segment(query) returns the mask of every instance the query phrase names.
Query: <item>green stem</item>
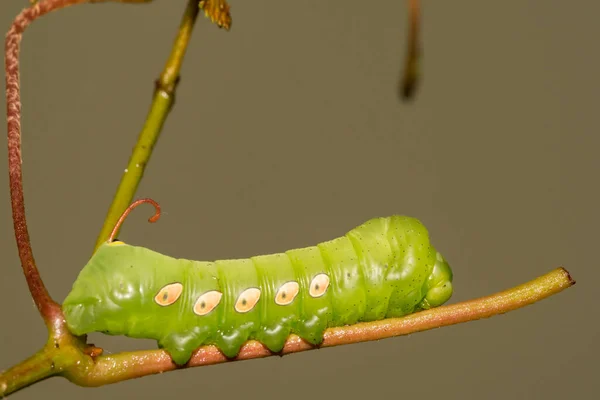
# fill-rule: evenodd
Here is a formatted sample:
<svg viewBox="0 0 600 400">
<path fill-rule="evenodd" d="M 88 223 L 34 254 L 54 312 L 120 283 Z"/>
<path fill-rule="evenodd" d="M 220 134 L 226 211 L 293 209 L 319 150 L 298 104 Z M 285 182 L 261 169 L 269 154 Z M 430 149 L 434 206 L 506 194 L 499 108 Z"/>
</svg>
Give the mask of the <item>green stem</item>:
<svg viewBox="0 0 600 400">
<path fill-rule="evenodd" d="M 86 369 L 93 368 L 93 362 L 92 358 L 86 355 L 86 349 L 91 348 L 80 338 L 74 337 L 65 332 L 55 335 L 51 335 L 46 345 L 32 356 L 5 371 L 0 374 L 0 398 L 7 396 L 34 383 L 41 381 L 53 376 L 61 375 L 66 371 L 77 371 L 82 374 Z"/>
<path fill-rule="evenodd" d="M 192 31 L 199 12 L 198 0 L 189 0 L 185 10 L 175 42 L 168 60 L 156 84 L 156 88 L 151 106 L 144 126 L 138 137 L 138 139 L 109 209 L 102 228 L 96 242 L 95 249 L 108 239 L 118 219 L 132 201 L 160 134 L 166 119 L 174 103 L 176 87 L 178 82 L 182 63 L 186 52 Z"/>
<path fill-rule="evenodd" d="M 0 376 L 0 398 L 8 395 L 16 391 L 26 387 L 36 382 L 41 381 L 57 373 L 53 360 L 54 356 L 53 352 L 49 352 L 45 347 L 42 350 L 15 366 L 3 372 Z"/>
</svg>

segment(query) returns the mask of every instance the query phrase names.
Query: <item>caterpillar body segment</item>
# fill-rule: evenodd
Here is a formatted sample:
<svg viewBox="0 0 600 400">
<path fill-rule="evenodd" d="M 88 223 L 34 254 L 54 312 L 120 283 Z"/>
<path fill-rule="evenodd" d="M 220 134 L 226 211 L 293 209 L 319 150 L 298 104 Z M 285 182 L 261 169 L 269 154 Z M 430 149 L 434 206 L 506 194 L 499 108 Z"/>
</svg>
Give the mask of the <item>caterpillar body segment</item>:
<svg viewBox="0 0 600 400">
<path fill-rule="evenodd" d="M 246 340 L 257 339 L 274 352 L 281 351 L 288 336 L 293 332 L 314 345 L 321 343 L 326 328 L 404 315 L 446 303 L 452 294 L 452 272 L 448 264 L 430 243 L 427 230 L 417 219 L 401 216 L 371 219 L 341 237 L 314 246 L 243 259 L 203 262 L 172 258 L 145 248 L 118 242 L 105 243 L 99 248 L 80 274 L 63 304 L 63 309 L 69 328 L 76 336 L 97 331 L 109 334 L 157 340 L 160 347 L 168 351 L 177 364 L 185 364 L 195 349 L 204 344 L 214 344 L 228 357 L 234 357 Z"/>
</svg>

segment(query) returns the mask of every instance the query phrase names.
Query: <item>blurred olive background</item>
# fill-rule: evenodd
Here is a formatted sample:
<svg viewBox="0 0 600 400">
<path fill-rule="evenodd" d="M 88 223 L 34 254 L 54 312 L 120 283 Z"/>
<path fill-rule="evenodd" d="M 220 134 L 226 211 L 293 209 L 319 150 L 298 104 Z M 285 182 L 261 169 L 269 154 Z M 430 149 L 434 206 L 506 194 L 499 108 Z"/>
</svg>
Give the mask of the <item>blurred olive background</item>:
<svg viewBox="0 0 600 400">
<path fill-rule="evenodd" d="M 149 196 L 160 202 L 165 213 L 157 224 L 147 224 L 150 207 L 137 210 L 126 223 L 120 238 L 173 256 L 203 260 L 251 256 L 310 245 L 339 236 L 369 218 L 399 213 L 420 218 L 455 271 L 455 302 L 498 292 L 564 265 L 578 282 L 575 287 L 527 308 L 489 319 L 402 337 L 287 356 L 185 370 L 93 389 L 81 388 L 55 377 L 15 394 L 14 399 L 244 398 L 251 399 L 364 398 L 526 399 L 593 398 L 598 392 L 599 327 L 596 294 L 598 279 L 598 151 L 599 105 L 598 1 L 430 1 L 424 3 L 424 79 L 414 103 L 400 102 L 396 90 L 404 59 L 407 27 L 406 2 L 232 0 L 233 27 L 229 33 L 200 18 L 185 61 L 175 103 L 136 197 Z M 186 0 L 158 1 L 144 5 L 99 4 L 72 7 L 41 18 L 25 32 L 22 51 L 23 150 L 26 205 L 36 260 L 51 294 L 61 302 L 90 255 L 104 217 L 147 112 L 156 79 L 168 55 Z M 8 368 L 38 350 L 47 334 L 32 302 L 20 269 L 12 228 L 7 173 L 0 174 L 1 294 L 0 369 Z M 111 352 L 155 347 L 155 342 L 97 335 L 90 340 Z M 5 32 L 27 0 L 3 0 L 0 6 L 0 25 Z"/>
</svg>

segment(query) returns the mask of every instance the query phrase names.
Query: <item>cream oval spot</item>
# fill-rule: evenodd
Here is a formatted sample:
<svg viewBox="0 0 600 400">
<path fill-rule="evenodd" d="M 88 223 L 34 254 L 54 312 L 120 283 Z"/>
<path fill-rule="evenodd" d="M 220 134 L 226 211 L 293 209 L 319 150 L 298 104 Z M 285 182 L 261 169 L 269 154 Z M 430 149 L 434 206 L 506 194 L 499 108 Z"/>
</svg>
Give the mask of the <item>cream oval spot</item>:
<svg viewBox="0 0 600 400">
<path fill-rule="evenodd" d="M 109 242 L 108 245 L 111 246 L 117 246 L 124 245 L 126 244 L 122 241 L 116 240 L 117 241 Z"/>
<path fill-rule="evenodd" d="M 253 309 L 259 300 L 261 293 L 260 289 L 256 288 L 249 288 L 242 292 L 239 296 L 235 304 L 235 310 L 240 313 L 244 313 L 249 311 Z"/>
<path fill-rule="evenodd" d="M 326 274 L 322 273 L 315 276 L 312 280 L 310 284 L 309 293 L 314 298 L 324 295 L 328 287 L 330 282 L 330 277 Z"/>
<path fill-rule="evenodd" d="M 175 282 L 175 283 L 169 284 L 160 289 L 159 293 L 155 296 L 154 300 L 158 305 L 163 306 L 168 306 L 176 302 L 180 296 L 183 290 L 183 284 Z"/>
<path fill-rule="evenodd" d="M 218 291 L 210 291 L 201 295 L 197 300 L 194 305 L 193 309 L 194 313 L 200 316 L 206 315 L 212 311 L 220 302 L 222 297 L 222 293 Z"/>
<path fill-rule="evenodd" d="M 277 292 L 275 298 L 275 303 L 279 305 L 287 305 L 292 303 L 297 295 L 299 291 L 299 286 L 298 282 L 294 281 L 289 281 L 282 285 Z"/>
</svg>

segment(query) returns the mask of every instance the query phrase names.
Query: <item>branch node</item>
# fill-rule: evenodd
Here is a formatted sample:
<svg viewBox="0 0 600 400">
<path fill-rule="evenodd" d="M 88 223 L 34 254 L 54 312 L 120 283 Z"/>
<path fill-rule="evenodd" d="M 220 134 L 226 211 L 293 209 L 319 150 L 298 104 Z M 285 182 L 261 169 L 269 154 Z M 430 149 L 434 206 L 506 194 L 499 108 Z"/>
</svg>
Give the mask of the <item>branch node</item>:
<svg viewBox="0 0 600 400">
<path fill-rule="evenodd" d="M 160 92 L 167 96 L 171 98 L 173 103 L 175 100 L 175 93 L 181 79 L 181 76 L 178 74 L 176 78 L 172 81 L 165 81 L 159 77 L 155 81 L 155 85 L 154 95 L 156 95 Z"/>
</svg>

